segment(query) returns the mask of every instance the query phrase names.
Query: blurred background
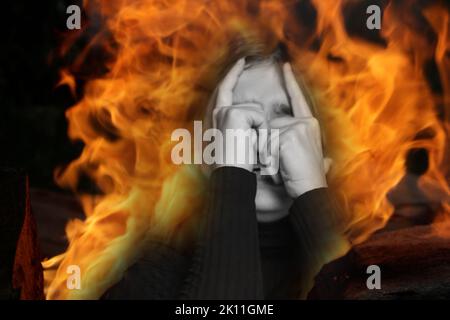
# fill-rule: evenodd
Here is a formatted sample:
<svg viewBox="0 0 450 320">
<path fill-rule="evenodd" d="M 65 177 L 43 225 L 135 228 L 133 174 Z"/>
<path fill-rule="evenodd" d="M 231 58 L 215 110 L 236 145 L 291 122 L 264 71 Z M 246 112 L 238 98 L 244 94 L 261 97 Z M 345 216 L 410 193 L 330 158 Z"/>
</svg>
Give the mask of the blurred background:
<svg viewBox="0 0 450 320">
<path fill-rule="evenodd" d="M 0 121 L 0 167 L 23 169 L 29 174 L 30 184 L 33 187 L 57 189 L 53 179 L 53 171 L 57 165 L 63 165 L 76 157 L 82 149 L 82 144 L 70 142 L 67 136 L 67 122 L 64 115 L 65 110 L 76 101 L 67 86 L 56 88 L 59 78 L 59 68 L 68 62 L 57 57 L 57 49 L 68 31 L 66 27 L 66 8 L 71 4 L 81 5 L 81 1 L 51 0 L 49 1 L 12 1 L 2 6 L 1 25 L 2 43 L 0 53 L 0 106 L 1 110 Z"/>
</svg>

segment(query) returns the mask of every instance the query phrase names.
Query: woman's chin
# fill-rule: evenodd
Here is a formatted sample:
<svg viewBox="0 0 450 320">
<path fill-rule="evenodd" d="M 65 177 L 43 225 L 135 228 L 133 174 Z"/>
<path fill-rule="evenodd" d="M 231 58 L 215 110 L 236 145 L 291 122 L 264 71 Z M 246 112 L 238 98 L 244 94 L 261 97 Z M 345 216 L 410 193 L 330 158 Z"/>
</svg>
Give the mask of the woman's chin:
<svg viewBox="0 0 450 320">
<path fill-rule="evenodd" d="M 283 184 L 276 184 L 269 180 L 259 176 L 257 180 L 257 191 L 255 199 L 257 218 L 259 222 L 271 222 L 279 220 L 288 215 L 289 209 L 293 201 L 286 192 Z"/>
</svg>

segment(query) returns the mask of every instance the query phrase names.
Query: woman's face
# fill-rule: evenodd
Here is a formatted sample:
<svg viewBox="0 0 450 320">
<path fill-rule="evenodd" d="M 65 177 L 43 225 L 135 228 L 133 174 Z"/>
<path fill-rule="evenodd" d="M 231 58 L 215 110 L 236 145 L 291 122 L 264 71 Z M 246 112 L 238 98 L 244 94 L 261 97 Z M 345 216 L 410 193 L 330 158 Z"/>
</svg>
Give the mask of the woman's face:
<svg viewBox="0 0 450 320">
<path fill-rule="evenodd" d="M 289 101 L 289 98 L 285 89 L 282 71 L 279 64 L 268 59 L 245 68 L 243 72 L 240 76 L 233 92 L 233 104 L 250 103 L 248 102 L 260 104 L 267 118 L 268 122 L 276 118 L 292 116 L 292 112 Z M 269 222 L 277 220 L 288 214 L 288 210 L 293 201 L 286 192 L 283 184 L 277 184 L 271 176 L 261 175 L 256 167 L 254 173 L 257 175 L 257 192 L 255 202 L 258 220 L 261 222 Z"/>
</svg>

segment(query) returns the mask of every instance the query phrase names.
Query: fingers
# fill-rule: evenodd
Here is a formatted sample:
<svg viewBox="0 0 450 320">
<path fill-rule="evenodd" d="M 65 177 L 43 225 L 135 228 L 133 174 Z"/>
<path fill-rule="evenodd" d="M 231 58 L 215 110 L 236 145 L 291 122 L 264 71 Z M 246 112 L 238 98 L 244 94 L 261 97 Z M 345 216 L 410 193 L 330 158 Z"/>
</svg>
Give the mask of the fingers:
<svg viewBox="0 0 450 320">
<path fill-rule="evenodd" d="M 271 177 L 275 184 L 280 184 L 282 181 L 278 171 L 279 165 L 279 131 L 258 130 L 258 146 L 259 164 L 261 171 L 261 175 L 267 175 Z"/>
<path fill-rule="evenodd" d="M 294 117 L 298 118 L 303 117 L 312 117 L 312 113 L 308 105 L 304 95 L 297 83 L 296 79 L 291 66 L 288 62 L 283 65 L 283 73 L 287 91 L 289 95 L 291 101 L 292 109 Z"/>
<path fill-rule="evenodd" d="M 275 129 L 279 129 L 281 134 L 284 136 L 284 133 L 290 131 L 297 131 L 301 134 L 309 136 L 308 137 L 314 145 L 315 151 L 316 149 L 321 158 L 323 153 L 322 148 L 322 143 L 320 127 L 319 123 L 317 119 L 313 117 L 304 117 L 300 118 L 286 117 L 281 117 L 273 119 L 269 122 L 269 126 Z"/>
<path fill-rule="evenodd" d="M 258 130 L 262 128 L 267 128 L 267 122 L 265 113 L 260 105 L 253 103 L 246 103 L 230 106 L 225 106 L 217 108 L 213 110 L 213 119 L 215 123 L 215 128 L 219 130 L 223 135 L 223 140 L 226 150 L 224 154 L 227 158 L 227 163 L 233 163 L 234 155 L 237 155 L 239 164 L 244 164 L 250 168 L 256 163 L 259 146 L 267 144 L 267 130 Z M 265 162 L 265 154 L 259 154 L 261 159 Z"/>
<path fill-rule="evenodd" d="M 317 155 L 318 159 L 322 159 L 323 157 L 322 145 L 320 133 L 320 128 L 317 120 L 312 117 L 307 118 L 286 118 L 281 121 L 277 119 L 271 121 L 269 125 L 274 129 L 274 123 L 279 126 L 275 127 L 280 130 L 280 143 L 282 144 L 286 142 L 290 143 L 290 140 L 294 140 L 303 141 L 302 144 L 307 143 L 311 147 L 310 149 Z M 284 125 L 280 125 L 282 121 Z"/>
<path fill-rule="evenodd" d="M 232 100 L 233 90 L 236 84 L 238 79 L 244 68 L 245 64 L 245 58 L 240 58 L 230 70 L 221 83 L 219 87 L 217 99 L 216 107 L 231 106 L 232 104 Z"/>
<path fill-rule="evenodd" d="M 241 114 L 245 117 L 250 128 L 261 129 L 266 129 L 267 127 L 267 121 L 264 112 L 260 109 L 262 108 L 248 106 L 250 107 L 241 107 L 244 112 Z"/>
<path fill-rule="evenodd" d="M 238 105 L 220 107 L 213 110 L 213 119 L 214 127 L 220 129 L 242 129 L 255 128 L 255 129 L 268 127 L 266 117 L 262 108 L 260 105 L 253 103 L 247 103 L 243 104 L 236 104 Z"/>
<path fill-rule="evenodd" d="M 284 117 L 281 117 L 275 118 L 269 121 L 269 124 L 271 128 L 278 129 L 285 129 L 303 122 L 308 119 L 301 119 L 288 116 Z"/>
<path fill-rule="evenodd" d="M 300 125 L 305 125 L 313 127 L 314 130 L 318 133 L 320 138 L 320 130 L 319 123 L 316 118 L 312 117 L 306 118 L 281 117 L 277 118 L 276 118 L 269 121 L 269 126 L 274 129 L 278 129 L 283 130 L 292 127 Z"/>
<path fill-rule="evenodd" d="M 304 127 L 308 127 L 314 135 L 314 142 L 316 142 L 318 146 L 321 146 L 321 142 L 320 127 L 318 120 L 313 117 L 303 118 L 283 117 L 279 118 L 275 118 L 269 122 L 269 127 L 283 131 L 289 130 L 291 128 L 295 128 L 300 126 Z"/>
</svg>

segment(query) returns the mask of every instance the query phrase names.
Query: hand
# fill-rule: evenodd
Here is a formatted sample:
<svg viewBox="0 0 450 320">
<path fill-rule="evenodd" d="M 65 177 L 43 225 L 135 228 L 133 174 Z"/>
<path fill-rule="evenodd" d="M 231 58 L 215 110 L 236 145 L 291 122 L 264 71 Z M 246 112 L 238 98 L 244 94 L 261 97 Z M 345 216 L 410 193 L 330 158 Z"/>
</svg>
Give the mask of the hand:
<svg viewBox="0 0 450 320">
<path fill-rule="evenodd" d="M 262 128 L 267 128 L 267 123 L 265 115 L 261 106 L 255 103 L 249 103 L 232 105 L 233 91 L 238 79 L 244 68 L 245 60 L 243 57 L 233 66 L 221 83 L 218 90 L 216 104 L 212 114 L 213 120 L 213 127 L 217 129 L 222 133 L 224 146 L 222 156 L 223 162 L 217 166 L 233 166 L 242 168 L 252 172 L 257 152 L 257 139 L 255 129 Z M 243 143 L 231 143 L 231 141 L 226 142 L 226 134 L 227 130 L 231 130 L 234 135 L 239 135 L 239 139 L 248 139 L 249 144 Z M 237 157 L 238 155 L 246 161 L 238 161 Z"/>
<path fill-rule="evenodd" d="M 280 167 L 280 173 L 287 192 L 292 198 L 296 198 L 301 195 L 311 190 L 328 186 L 325 177 L 331 163 L 331 159 L 324 159 L 323 155 L 319 123 L 316 118 L 314 118 L 303 94 L 297 83 L 290 64 L 286 63 L 283 67 L 283 73 L 287 91 L 290 98 L 293 113 L 293 117 L 288 117 L 276 118 L 270 122 L 271 128 L 279 128 L 279 148 L 275 148 L 279 151 Z"/>
</svg>

